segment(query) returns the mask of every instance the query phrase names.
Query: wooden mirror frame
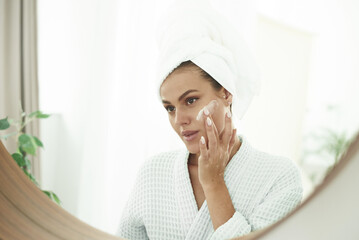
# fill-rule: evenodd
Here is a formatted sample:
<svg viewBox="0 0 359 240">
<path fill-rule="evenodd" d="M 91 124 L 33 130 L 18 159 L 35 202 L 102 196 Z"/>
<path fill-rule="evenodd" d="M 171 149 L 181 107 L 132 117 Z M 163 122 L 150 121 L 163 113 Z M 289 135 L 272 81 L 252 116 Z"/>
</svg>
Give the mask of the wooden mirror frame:
<svg viewBox="0 0 359 240">
<path fill-rule="evenodd" d="M 32 239 L 37 240 L 44 239 L 49 240 L 56 239 L 62 239 L 69 240 L 76 239 L 109 240 L 122 239 L 96 229 L 86 224 L 70 214 L 52 201 L 33 184 L 17 165 L 0 140 L 0 240 L 21 240 Z M 346 153 L 344 154 L 339 162 L 325 178 L 324 180 L 304 202 L 283 219 L 268 227 L 245 236 L 237 238 L 242 240 L 257 239 L 328 239 L 323 236 L 334 236 L 334 231 L 342 231 L 334 226 L 321 226 L 322 222 L 319 222 L 313 225 L 308 219 L 311 214 L 319 215 L 319 217 L 326 218 L 325 214 L 333 214 L 331 218 L 335 219 L 337 212 L 343 213 L 343 202 L 336 202 L 340 207 L 334 209 L 326 207 L 317 209 L 323 202 L 322 198 L 337 192 L 341 199 L 336 201 L 341 201 L 350 200 L 345 204 L 352 204 L 359 201 L 359 197 L 358 190 L 343 185 L 350 183 L 352 187 L 355 182 L 359 184 L 359 133 L 354 139 Z M 342 219 L 344 225 L 350 221 L 353 221 L 352 225 L 359 222 L 359 206 L 353 205 L 352 218 L 357 220 L 347 219 Z M 326 235 L 323 231 L 323 227 L 326 229 Z M 339 188 L 344 191 L 338 193 Z M 321 236 L 325 238 L 316 238 L 316 236 Z M 354 196 L 350 195 L 354 190 Z M 359 237 L 359 231 L 357 227 L 357 231 Z"/>
</svg>

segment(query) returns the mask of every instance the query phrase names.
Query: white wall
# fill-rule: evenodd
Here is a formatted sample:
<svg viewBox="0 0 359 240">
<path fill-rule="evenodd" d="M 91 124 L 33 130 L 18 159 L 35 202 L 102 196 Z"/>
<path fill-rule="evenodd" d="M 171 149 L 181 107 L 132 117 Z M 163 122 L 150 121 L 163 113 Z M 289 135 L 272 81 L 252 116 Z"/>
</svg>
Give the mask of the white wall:
<svg viewBox="0 0 359 240">
<path fill-rule="evenodd" d="M 300 156 L 301 136 L 306 107 L 306 101 L 310 68 L 311 51 L 312 45 L 312 34 L 292 28 L 274 21 L 266 17 L 258 16 L 257 25 L 257 46 L 256 50 L 258 62 L 261 70 L 262 88 L 259 96 L 255 98 L 251 107 L 242 122 L 243 128 L 243 132 L 255 143 L 256 147 L 266 152 L 287 157 L 297 162 Z"/>
</svg>

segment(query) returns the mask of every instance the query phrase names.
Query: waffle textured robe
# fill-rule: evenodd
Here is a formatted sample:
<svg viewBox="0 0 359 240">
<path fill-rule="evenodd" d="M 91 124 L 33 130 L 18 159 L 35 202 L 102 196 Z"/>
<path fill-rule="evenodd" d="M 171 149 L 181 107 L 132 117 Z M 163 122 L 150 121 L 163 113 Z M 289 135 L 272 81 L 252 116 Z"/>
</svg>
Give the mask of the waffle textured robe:
<svg viewBox="0 0 359 240">
<path fill-rule="evenodd" d="M 136 183 L 125 208 L 119 226 L 118 235 L 131 240 L 142 239 L 152 239 L 156 240 L 163 239 L 191 239 L 227 239 L 244 235 L 273 223 L 286 215 L 301 202 L 302 194 L 302 188 L 299 171 L 293 162 L 287 158 L 270 155 L 252 148 L 245 137 L 239 135 L 242 144 L 225 169 L 224 179 L 236 211 L 228 221 L 214 231 L 206 201 L 202 205 L 199 211 L 195 200 L 188 170 L 187 163 L 189 152 L 185 150 L 181 150 L 163 153 L 153 157 L 145 162 L 139 172 Z"/>
</svg>

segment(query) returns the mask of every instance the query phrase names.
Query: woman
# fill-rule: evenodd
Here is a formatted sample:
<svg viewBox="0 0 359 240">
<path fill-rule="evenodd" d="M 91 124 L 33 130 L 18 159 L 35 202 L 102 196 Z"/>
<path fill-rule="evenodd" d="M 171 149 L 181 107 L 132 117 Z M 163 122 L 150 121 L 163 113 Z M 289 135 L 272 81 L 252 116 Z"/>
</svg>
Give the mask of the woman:
<svg viewBox="0 0 359 240">
<path fill-rule="evenodd" d="M 219 27 L 212 21 L 202 21 L 214 17 L 213 11 L 206 6 L 195 6 L 176 7 L 176 14 L 171 14 L 160 40 L 161 55 L 159 77 L 160 81 L 159 90 L 162 103 L 167 112 L 171 126 L 185 144 L 186 150 L 168 152 L 157 155 L 145 162 L 139 172 L 135 185 L 122 216 L 118 236 L 129 239 L 226 239 L 241 236 L 255 230 L 266 226 L 280 219 L 300 203 L 302 192 L 299 172 L 293 163 L 286 158 L 270 155 L 252 148 L 244 136 L 236 134 L 232 121 L 232 109 L 241 117 L 247 108 L 255 85 L 249 74 L 243 74 L 243 71 L 236 71 L 238 64 L 243 67 L 243 50 L 239 56 L 225 37 L 233 38 L 233 31 L 227 36 L 224 30 L 227 25 L 221 23 Z M 184 31 L 173 35 L 172 29 L 181 29 Z M 184 20 L 188 20 L 189 25 L 183 28 Z M 221 19 L 216 15 L 216 23 Z M 203 14 L 199 14 L 199 8 Z"/>
</svg>

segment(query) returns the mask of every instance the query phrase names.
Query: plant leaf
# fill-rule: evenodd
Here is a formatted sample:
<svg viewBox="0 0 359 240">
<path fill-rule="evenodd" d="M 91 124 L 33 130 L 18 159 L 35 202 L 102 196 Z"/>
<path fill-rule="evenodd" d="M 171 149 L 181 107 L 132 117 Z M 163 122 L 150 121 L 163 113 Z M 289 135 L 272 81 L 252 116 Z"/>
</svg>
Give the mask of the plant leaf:
<svg viewBox="0 0 359 240">
<path fill-rule="evenodd" d="M 51 115 L 47 114 L 45 114 L 40 111 L 36 111 L 31 113 L 27 116 L 30 118 L 34 117 L 39 118 L 47 118 Z"/>
<path fill-rule="evenodd" d="M 43 190 L 41 191 L 44 193 L 51 199 L 51 195 L 49 191 Z"/>
<path fill-rule="evenodd" d="M 23 171 L 35 185 L 39 186 L 38 182 L 36 180 L 31 173 L 27 172 L 27 170 L 23 168 Z"/>
<path fill-rule="evenodd" d="M 41 111 L 37 110 L 39 111 L 35 111 L 29 114 L 28 117 L 31 118 L 38 115 L 39 114 L 41 114 Z"/>
<path fill-rule="evenodd" d="M 20 135 L 18 139 L 20 144 L 23 145 L 31 141 L 31 139 L 29 135 L 27 134 L 23 134 L 21 135 Z"/>
<path fill-rule="evenodd" d="M 10 127 L 10 123 L 8 121 L 8 117 L 7 117 L 3 119 L 0 119 L 0 130 L 4 130 Z"/>
<path fill-rule="evenodd" d="M 41 113 L 36 116 L 38 118 L 43 118 L 41 119 L 46 118 L 50 117 L 50 115 L 49 114 L 45 114 Z"/>
<path fill-rule="evenodd" d="M 24 151 L 29 154 L 34 155 L 36 154 L 36 151 L 37 145 L 34 139 L 31 135 L 27 134 L 23 134 L 18 137 L 20 148 Z"/>
<path fill-rule="evenodd" d="M 19 167 L 22 167 L 26 165 L 26 163 L 22 155 L 18 153 L 15 153 L 11 155 L 14 160 L 15 160 Z"/>
<path fill-rule="evenodd" d="M 33 138 L 35 142 L 38 147 L 43 147 L 43 144 L 37 137 L 33 136 Z"/>
<path fill-rule="evenodd" d="M 57 195 L 53 192 L 51 191 L 42 190 L 42 192 L 46 194 L 48 197 L 59 205 L 61 205 L 61 202 Z"/>
<path fill-rule="evenodd" d="M 61 205 L 61 202 L 59 198 L 56 194 L 52 192 L 54 201 L 59 205 Z"/>
</svg>

